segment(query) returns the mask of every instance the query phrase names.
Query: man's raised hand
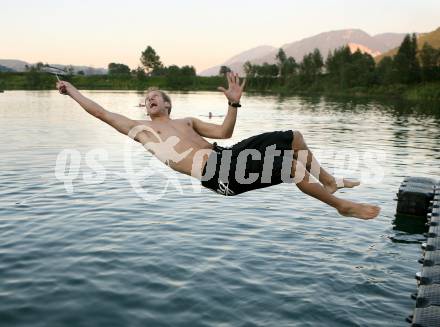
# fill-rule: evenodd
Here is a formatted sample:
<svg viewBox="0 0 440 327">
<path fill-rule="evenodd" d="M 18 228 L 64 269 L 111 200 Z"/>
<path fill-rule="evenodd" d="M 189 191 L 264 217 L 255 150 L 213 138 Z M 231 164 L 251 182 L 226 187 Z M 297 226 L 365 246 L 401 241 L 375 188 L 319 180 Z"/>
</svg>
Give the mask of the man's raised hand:
<svg viewBox="0 0 440 327">
<path fill-rule="evenodd" d="M 240 79 L 237 73 L 230 72 L 226 74 L 226 75 L 228 82 L 228 89 L 226 89 L 222 87 L 218 87 L 218 90 L 223 92 L 227 98 L 229 102 L 234 103 L 238 103 L 240 100 L 245 84 L 246 81 L 245 78 L 240 86 Z"/>
<path fill-rule="evenodd" d="M 64 81 L 59 81 L 56 83 L 56 87 L 61 94 L 66 95 L 71 94 L 69 93 L 73 90 L 75 90 L 75 88 L 71 83 Z"/>
</svg>

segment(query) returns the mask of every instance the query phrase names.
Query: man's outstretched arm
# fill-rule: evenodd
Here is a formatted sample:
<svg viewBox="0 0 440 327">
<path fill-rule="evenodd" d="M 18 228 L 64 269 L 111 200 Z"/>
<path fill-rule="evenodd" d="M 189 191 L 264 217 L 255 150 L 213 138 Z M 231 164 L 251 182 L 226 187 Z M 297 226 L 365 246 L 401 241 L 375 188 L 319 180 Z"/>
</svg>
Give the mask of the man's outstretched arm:
<svg viewBox="0 0 440 327">
<path fill-rule="evenodd" d="M 98 104 L 90 99 L 81 94 L 73 85 L 69 83 L 64 81 L 60 81 L 56 85 L 59 91 L 63 94 L 68 95 L 78 103 L 86 111 L 90 114 L 108 124 L 113 127 L 121 133 L 127 135 L 132 128 L 138 125 L 136 121 L 130 119 L 122 115 L 108 111 Z"/>
<path fill-rule="evenodd" d="M 238 74 L 231 73 L 227 73 L 228 86 L 227 90 L 222 87 L 217 88 L 224 93 L 228 100 L 229 105 L 227 114 L 222 124 L 222 125 L 213 124 L 204 122 L 199 119 L 195 118 L 191 118 L 192 120 L 194 129 L 202 136 L 210 138 L 219 139 L 230 138 L 233 133 L 236 121 L 237 113 L 238 108 L 231 105 L 232 104 L 239 104 L 241 97 L 245 84 L 245 79 L 240 86 L 240 83 Z"/>
</svg>

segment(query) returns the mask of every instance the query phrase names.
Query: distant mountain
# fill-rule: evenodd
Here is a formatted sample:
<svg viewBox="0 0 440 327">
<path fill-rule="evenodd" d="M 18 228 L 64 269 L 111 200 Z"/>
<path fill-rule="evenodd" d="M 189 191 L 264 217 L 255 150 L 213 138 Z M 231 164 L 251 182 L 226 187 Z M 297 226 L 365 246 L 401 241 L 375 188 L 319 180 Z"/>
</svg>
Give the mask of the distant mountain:
<svg viewBox="0 0 440 327">
<path fill-rule="evenodd" d="M 260 57 L 262 57 L 270 53 L 273 53 L 276 49 L 276 47 L 264 45 L 266 46 L 261 46 L 250 49 L 240 53 L 226 60 L 223 64 L 212 67 L 201 72 L 199 75 L 203 76 L 207 76 L 218 75 L 221 66 L 224 65 L 230 67 L 234 71 L 240 70 L 245 62 L 249 60 L 254 60 Z"/>
<path fill-rule="evenodd" d="M 258 58 L 274 51 L 278 49 L 277 48 L 267 45 L 263 45 L 265 46 L 261 46 L 250 49 L 228 59 L 224 64 L 227 65 L 236 62 L 244 62 L 247 60 L 252 60 L 256 58 Z"/>
<path fill-rule="evenodd" d="M 406 33 L 381 33 L 383 34 L 378 34 L 372 37 L 374 38 L 387 47 L 381 50 L 382 53 L 387 51 L 400 45 L 403 40 L 404 36 L 405 38 Z"/>
<path fill-rule="evenodd" d="M 13 72 L 14 70 L 10 68 L 0 65 L 0 72 Z"/>
<path fill-rule="evenodd" d="M 5 59 L 0 59 L 0 66 L 5 67 L 17 72 L 24 72 L 26 69 L 26 65 L 29 66 L 36 65 L 21 60 Z M 86 66 L 72 66 L 75 72 L 83 71 L 87 75 L 99 75 L 107 73 L 107 69 L 103 68 L 97 68 Z M 70 65 L 50 64 L 52 66 L 64 69 Z"/>
<path fill-rule="evenodd" d="M 429 33 L 420 34 L 418 38 L 418 45 L 421 49 L 422 48 L 425 42 L 429 44 L 433 47 L 439 49 L 440 49 L 440 27 L 435 30 Z"/>
<path fill-rule="evenodd" d="M 11 69 L 18 72 L 26 70 L 25 69 L 25 65 L 29 65 L 29 63 L 20 60 L 16 60 L 0 59 L 0 65 Z"/>
<path fill-rule="evenodd" d="M 355 43 L 348 43 L 347 45 L 352 53 L 353 53 L 359 50 L 362 53 L 366 53 L 374 57 L 381 54 L 380 53 L 379 51 L 374 51 L 367 47 L 363 45 Z"/>
<path fill-rule="evenodd" d="M 431 32 L 427 33 L 422 33 L 418 34 L 417 39 L 417 44 L 419 49 L 421 49 L 425 43 L 427 43 L 433 47 L 437 49 L 440 49 L 440 27 L 435 30 Z M 399 43 L 395 48 L 390 50 L 375 58 L 377 63 L 378 62 L 387 56 L 393 56 L 397 54 Z"/>
<path fill-rule="evenodd" d="M 360 49 L 361 51 L 369 53 L 374 56 L 382 53 L 400 44 L 406 34 L 402 33 L 385 33 L 372 36 L 365 32 L 359 29 L 346 29 L 321 33 L 301 40 L 286 44 L 281 46 L 288 56 L 294 57 L 296 61 L 301 61 L 304 55 L 311 52 L 317 47 L 325 58 L 330 51 L 349 44 L 351 49 Z M 243 52 L 238 55 L 231 58 L 222 64 L 211 68 L 201 72 L 200 75 L 218 75 L 218 68 L 222 65 L 226 65 L 241 74 L 243 73 L 242 67 L 244 62 L 249 61 L 255 64 L 261 64 L 265 62 L 274 63 L 278 48 L 267 47 L 265 53 L 258 57 L 246 57 L 247 51 Z M 234 60 L 236 57 L 241 59 Z"/>
</svg>

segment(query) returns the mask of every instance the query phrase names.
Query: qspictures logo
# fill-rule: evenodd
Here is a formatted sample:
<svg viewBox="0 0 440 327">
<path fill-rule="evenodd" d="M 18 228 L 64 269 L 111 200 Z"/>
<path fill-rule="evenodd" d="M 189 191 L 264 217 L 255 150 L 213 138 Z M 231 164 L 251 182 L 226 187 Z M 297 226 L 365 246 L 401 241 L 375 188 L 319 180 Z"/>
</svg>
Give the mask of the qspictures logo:
<svg viewBox="0 0 440 327">
<path fill-rule="evenodd" d="M 179 173 L 169 168 L 174 164 L 177 164 L 186 159 L 192 159 L 191 175 L 197 178 L 191 178 L 193 192 L 201 192 L 200 180 L 205 181 L 215 177 L 218 168 L 219 187 L 217 193 L 225 195 L 234 195 L 234 191 L 229 188 L 229 182 L 231 178 L 240 184 L 249 184 L 258 180 L 269 183 L 272 177 L 274 161 L 282 155 L 281 179 L 285 183 L 298 183 L 305 179 L 306 169 L 302 163 L 307 162 L 308 150 L 299 150 L 294 159 L 294 150 L 281 152 L 273 146 L 268 146 L 263 153 L 255 149 L 246 149 L 237 154 L 233 154 L 231 148 L 224 148 L 221 153 L 221 161 L 220 166 L 207 164 L 202 175 L 201 158 L 209 155 L 209 162 L 216 162 L 217 153 L 209 149 L 202 149 L 195 151 L 192 147 L 180 152 L 176 151 L 176 147 L 181 141 L 178 137 L 172 136 L 164 140 L 150 127 L 143 125 L 138 125 L 131 130 L 123 149 L 123 170 L 117 171 L 104 167 L 110 156 L 106 150 L 97 148 L 83 154 L 76 149 L 64 149 L 57 155 L 54 172 L 56 179 L 62 182 L 67 193 L 74 194 L 76 183 L 95 184 L 103 184 L 110 175 L 126 180 L 133 192 L 145 201 L 150 202 L 161 199 L 171 187 L 183 195 L 183 190 Z M 314 152 L 318 155 L 333 159 L 333 167 L 340 167 L 340 171 L 360 173 L 362 183 L 371 184 L 381 183 L 385 175 L 382 163 L 386 161 L 386 153 L 382 151 L 366 152 L 338 150 L 327 150 L 326 153 Z M 260 174 L 246 172 L 247 163 L 251 161 L 262 161 L 262 169 Z M 153 141 L 141 145 L 133 141 L 139 133 L 148 133 Z M 320 168 L 317 162 L 312 161 L 309 170 L 310 174 L 315 177 L 314 181 L 319 180 Z M 153 178 L 161 180 L 153 184 L 149 182 Z M 292 165 L 295 165 L 295 173 L 292 177 Z M 143 158 L 141 165 L 137 159 Z"/>
</svg>

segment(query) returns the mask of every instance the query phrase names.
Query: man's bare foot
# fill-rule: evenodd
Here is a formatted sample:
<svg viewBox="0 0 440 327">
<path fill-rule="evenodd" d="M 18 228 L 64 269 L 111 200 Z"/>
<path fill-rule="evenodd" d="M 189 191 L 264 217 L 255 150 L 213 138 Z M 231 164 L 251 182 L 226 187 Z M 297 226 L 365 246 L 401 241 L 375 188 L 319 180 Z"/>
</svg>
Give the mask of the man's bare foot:
<svg viewBox="0 0 440 327">
<path fill-rule="evenodd" d="M 338 189 L 345 188 L 352 188 L 360 185 L 360 181 L 352 179 L 338 178 L 337 179 L 333 179 L 330 183 L 326 184 L 323 185 L 326 190 L 331 194 L 335 193 Z"/>
<path fill-rule="evenodd" d="M 373 205 L 351 202 L 353 201 L 344 200 L 344 204 L 337 210 L 341 215 L 349 217 L 353 217 L 367 220 L 368 219 L 376 218 L 380 211 L 380 207 Z"/>
</svg>

